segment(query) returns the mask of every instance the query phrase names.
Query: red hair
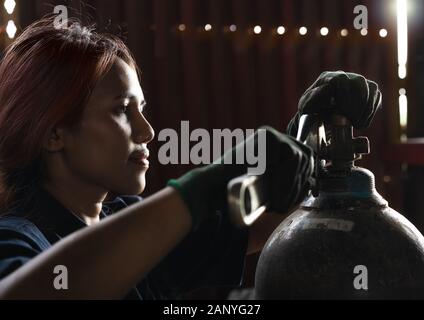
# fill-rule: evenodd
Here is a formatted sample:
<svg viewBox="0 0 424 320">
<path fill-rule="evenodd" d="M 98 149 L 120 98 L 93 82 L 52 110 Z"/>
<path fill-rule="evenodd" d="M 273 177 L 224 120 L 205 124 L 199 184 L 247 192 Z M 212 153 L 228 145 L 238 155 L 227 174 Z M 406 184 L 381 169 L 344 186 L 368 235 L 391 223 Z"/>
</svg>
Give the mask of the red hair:
<svg viewBox="0 0 424 320">
<path fill-rule="evenodd" d="M 27 27 L 8 48 L 0 64 L 0 208 L 3 209 L 29 198 L 33 190 L 42 180 L 44 171 L 42 157 L 43 143 L 49 136 L 53 128 L 59 124 L 72 126 L 78 122 L 96 84 L 109 70 L 118 56 L 139 72 L 134 59 L 124 42 L 116 36 L 94 32 L 94 27 L 84 27 L 75 19 L 68 20 L 68 25 L 57 28 L 53 25 L 54 17 L 46 17 Z"/>
</svg>

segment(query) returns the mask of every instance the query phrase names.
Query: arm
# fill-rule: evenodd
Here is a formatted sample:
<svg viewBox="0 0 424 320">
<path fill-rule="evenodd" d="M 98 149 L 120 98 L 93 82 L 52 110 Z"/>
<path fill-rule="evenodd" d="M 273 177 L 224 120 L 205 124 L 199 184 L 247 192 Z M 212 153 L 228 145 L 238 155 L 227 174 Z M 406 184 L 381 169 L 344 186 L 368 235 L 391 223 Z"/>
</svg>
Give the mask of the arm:
<svg viewBox="0 0 424 320">
<path fill-rule="evenodd" d="M 118 299 L 123 297 L 137 281 L 145 275 L 175 246 L 179 243 L 190 230 L 191 226 L 191 218 L 186 206 L 174 190 L 168 187 L 140 203 L 128 207 L 118 214 L 108 217 L 97 224 L 74 233 L 56 244 L 51 248 L 30 261 L 0 282 L 0 299 Z M 53 271 L 56 265 L 63 265 L 67 267 L 69 278 L 69 290 L 56 290 L 53 285 L 54 276 Z M 117 270 L 119 270 L 119 277 L 115 277 Z M 121 268 L 124 263 L 126 268 Z"/>
</svg>

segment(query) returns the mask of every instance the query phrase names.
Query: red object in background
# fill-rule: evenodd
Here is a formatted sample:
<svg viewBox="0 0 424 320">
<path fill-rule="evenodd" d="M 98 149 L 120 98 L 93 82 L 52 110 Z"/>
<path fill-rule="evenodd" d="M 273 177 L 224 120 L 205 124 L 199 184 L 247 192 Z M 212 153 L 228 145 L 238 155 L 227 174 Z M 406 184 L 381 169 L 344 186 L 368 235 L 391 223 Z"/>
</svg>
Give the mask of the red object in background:
<svg viewBox="0 0 424 320">
<path fill-rule="evenodd" d="M 406 163 L 410 165 L 424 166 L 424 138 L 416 138 L 412 139 L 409 139 L 405 142 L 389 145 L 385 149 L 383 155 L 384 161 L 394 163 Z"/>
</svg>

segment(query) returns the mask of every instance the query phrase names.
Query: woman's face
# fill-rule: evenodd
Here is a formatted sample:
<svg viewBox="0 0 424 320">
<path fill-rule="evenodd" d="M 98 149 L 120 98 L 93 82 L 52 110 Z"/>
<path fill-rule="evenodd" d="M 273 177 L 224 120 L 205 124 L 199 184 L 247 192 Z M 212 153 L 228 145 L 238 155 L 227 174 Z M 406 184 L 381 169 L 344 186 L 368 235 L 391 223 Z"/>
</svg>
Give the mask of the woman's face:
<svg viewBox="0 0 424 320">
<path fill-rule="evenodd" d="M 154 138 L 154 131 L 143 114 L 143 109 L 146 104 L 136 71 L 121 59 L 117 58 L 112 68 L 94 89 L 81 120 L 76 127 L 71 129 L 71 133 L 66 135 L 64 152 L 68 168 L 86 183 L 91 183 L 107 190 L 121 195 L 140 194 L 145 188 L 145 174 L 148 169 L 148 153 L 147 144 Z"/>
</svg>

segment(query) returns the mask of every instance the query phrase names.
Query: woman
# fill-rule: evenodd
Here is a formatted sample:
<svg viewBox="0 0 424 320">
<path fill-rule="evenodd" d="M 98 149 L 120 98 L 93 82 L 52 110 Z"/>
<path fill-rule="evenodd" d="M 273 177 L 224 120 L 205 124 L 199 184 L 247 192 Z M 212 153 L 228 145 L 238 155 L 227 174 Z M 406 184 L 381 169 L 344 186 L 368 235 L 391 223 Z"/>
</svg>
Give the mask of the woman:
<svg viewBox="0 0 424 320">
<path fill-rule="evenodd" d="M 127 47 L 116 37 L 98 34 L 71 20 L 68 27 L 55 28 L 51 18 L 46 18 L 28 27 L 8 49 L 0 67 L 0 154 L 1 182 L 0 255 L 0 297 L 8 299 L 101 298 L 115 299 L 122 298 L 146 299 L 174 298 L 194 288 L 206 285 L 239 285 L 241 278 L 245 253 L 258 251 L 281 218 L 268 215 L 269 222 L 257 225 L 259 237 L 252 230 L 249 241 L 246 230 L 239 230 L 232 226 L 226 214 L 226 187 L 229 180 L 246 173 L 247 166 L 216 163 L 190 172 L 178 179 L 170 181 L 167 187 L 143 201 L 138 196 L 144 189 L 149 154 L 147 146 L 154 136 L 154 131 L 143 114 L 145 101 L 138 77 L 137 66 Z M 275 209 L 286 213 L 307 191 L 307 181 L 312 171 L 310 150 L 295 140 L 266 128 L 267 158 L 268 185 L 288 193 L 271 202 Z M 65 266 L 70 280 L 66 289 L 55 286 L 56 266 Z M 109 203 L 103 203 L 109 192 L 122 196 Z"/>
<path fill-rule="evenodd" d="M 223 158 L 211 165 L 193 170 L 176 180 L 171 180 L 164 189 L 142 201 L 138 196 L 144 189 L 149 154 L 147 146 L 154 136 L 154 131 L 143 115 L 144 98 L 135 61 L 122 41 L 113 36 L 99 34 L 71 20 L 68 27 L 54 28 L 53 18 L 45 18 L 28 27 L 8 49 L 0 66 L 0 171 L 1 175 L 0 260 L 0 299 L 119 299 L 123 298 L 140 299 L 176 298 L 192 289 L 207 285 L 239 285 L 241 278 L 245 254 L 260 250 L 270 233 L 281 220 L 283 216 L 268 214 L 248 231 L 236 229 L 229 221 L 226 212 L 226 186 L 231 179 L 247 172 L 245 164 L 223 164 Z M 263 128 L 266 135 L 266 172 L 263 178 L 269 191 L 269 210 L 285 214 L 303 198 L 308 189 L 308 180 L 312 172 L 311 150 L 295 140 L 270 128 Z M 66 267 L 69 283 L 58 287 L 56 281 L 58 266 Z M 248 143 L 257 141 L 255 134 L 223 156 L 238 153 Z M 344 76 L 336 73 L 330 82 L 325 78 L 322 96 L 326 97 L 328 87 Z M 111 202 L 104 202 L 109 192 L 120 195 Z M 368 104 L 361 104 L 360 112 L 367 111 Z"/>
</svg>

